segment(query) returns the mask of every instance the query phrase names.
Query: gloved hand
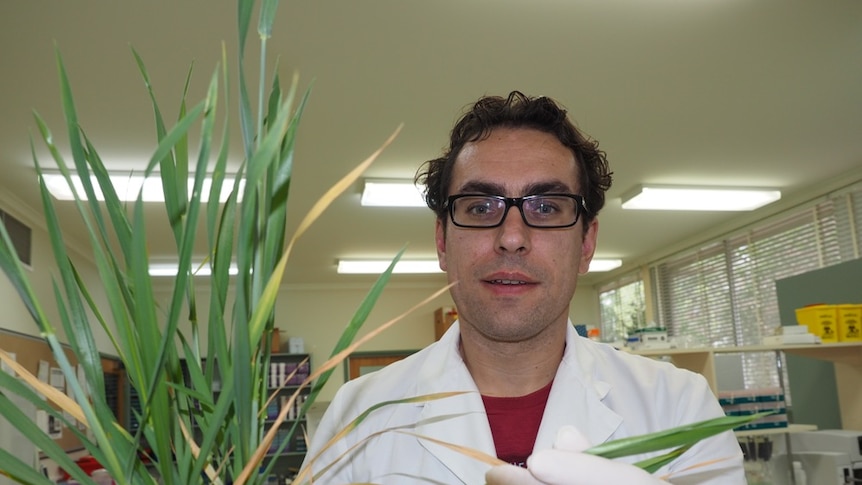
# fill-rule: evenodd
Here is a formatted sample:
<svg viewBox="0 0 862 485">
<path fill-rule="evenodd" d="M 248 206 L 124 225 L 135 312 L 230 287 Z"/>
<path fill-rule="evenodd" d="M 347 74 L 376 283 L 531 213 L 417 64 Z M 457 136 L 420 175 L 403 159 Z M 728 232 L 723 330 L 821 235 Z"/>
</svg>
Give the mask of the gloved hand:
<svg viewBox="0 0 862 485">
<path fill-rule="evenodd" d="M 615 484 L 638 485 L 666 485 L 667 483 L 633 465 L 618 462 L 581 452 L 591 446 L 585 438 L 575 427 L 565 425 L 559 431 L 553 448 L 536 452 L 527 459 L 527 469 L 510 465 L 503 465 L 494 467 L 486 473 L 486 485 L 600 485 Z"/>
</svg>

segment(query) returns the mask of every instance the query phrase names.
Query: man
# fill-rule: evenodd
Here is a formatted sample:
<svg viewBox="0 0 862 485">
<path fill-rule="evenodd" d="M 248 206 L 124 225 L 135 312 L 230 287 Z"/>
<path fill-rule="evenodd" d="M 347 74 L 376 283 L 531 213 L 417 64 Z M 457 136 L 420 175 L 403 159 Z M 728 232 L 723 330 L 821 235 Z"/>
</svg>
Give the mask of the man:
<svg viewBox="0 0 862 485">
<path fill-rule="evenodd" d="M 578 337 L 567 315 L 579 274 L 586 273 L 595 250 L 598 227 L 597 216 L 612 178 L 603 152 L 568 121 L 566 111 L 547 97 L 532 98 L 515 91 L 506 98 L 486 96 L 473 105 L 452 130 L 449 150 L 441 157 L 427 162 L 416 179 L 426 184 L 426 202 L 436 214 L 436 244 L 441 268 L 447 272 L 459 318 L 438 342 L 385 369 L 346 383 L 337 393 L 312 440 L 306 463 L 319 475 L 316 483 L 461 484 L 489 484 L 544 483 L 579 485 L 604 483 L 655 484 L 663 477 L 675 483 L 745 484 L 740 448 L 731 432 L 701 442 L 653 476 L 630 464 L 647 456 L 637 456 L 611 461 L 578 452 L 588 447 L 618 438 L 643 434 L 723 415 L 722 410 L 701 376 Z M 468 391 L 452 397 L 390 404 L 373 411 L 352 431 L 319 454 L 329 441 L 357 416 L 379 403 L 451 391 Z M 492 467 L 440 442 L 476 449 L 512 464 Z"/>
</svg>

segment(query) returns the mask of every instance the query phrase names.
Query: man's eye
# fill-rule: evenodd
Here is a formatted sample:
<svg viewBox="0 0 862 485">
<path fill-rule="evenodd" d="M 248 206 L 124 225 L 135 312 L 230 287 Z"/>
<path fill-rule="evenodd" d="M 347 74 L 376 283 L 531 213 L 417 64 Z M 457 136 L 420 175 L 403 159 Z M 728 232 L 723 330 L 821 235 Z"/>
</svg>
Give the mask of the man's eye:
<svg viewBox="0 0 862 485">
<path fill-rule="evenodd" d="M 559 205 L 553 203 L 549 201 L 539 201 L 534 207 L 534 212 L 544 214 L 552 214 L 560 211 Z"/>
<path fill-rule="evenodd" d="M 484 202 L 480 203 L 476 203 L 469 206 L 467 211 L 469 214 L 477 216 L 486 215 L 491 212 L 491 208 L 489 202 Z"/>
</svg>

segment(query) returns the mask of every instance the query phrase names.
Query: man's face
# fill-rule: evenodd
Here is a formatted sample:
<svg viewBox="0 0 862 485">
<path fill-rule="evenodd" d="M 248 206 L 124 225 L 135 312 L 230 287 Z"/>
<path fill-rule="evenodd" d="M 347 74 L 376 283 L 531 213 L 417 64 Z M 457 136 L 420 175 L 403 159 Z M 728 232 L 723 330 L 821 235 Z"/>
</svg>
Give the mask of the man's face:
<svg viewBox="0 0 862 485">
<path fill-rule="evenodd" d="M 436 244 L 441 268 L 446 271 L 450 282 L 458 281 L 451 291 L 463 326 L 469 326 L 489 340 L 511 342 L 525 341 L 556 325 L 565 325 L 571 298 L 575 290 L 578 273 L 586 273 L 595 248 L 597 225 L 596 219 L 585 229 L 582 217 L 575 226 L 559 229 L 539 229 L 526 226 L 517 208 L 512 206 L 500 227 L 479 229 L 457 227 L 447 219 L 447 229 L 439 219 L 436 228 Z M 532 129 L 509 129 L 497 128 L 486 139 L 465 145 L 454 163 L 449 194 L 478 193 L 516 197 L 552 192 L 578 194 L 579 183 L 574 155 L 552 135 Z"/>
</svg>

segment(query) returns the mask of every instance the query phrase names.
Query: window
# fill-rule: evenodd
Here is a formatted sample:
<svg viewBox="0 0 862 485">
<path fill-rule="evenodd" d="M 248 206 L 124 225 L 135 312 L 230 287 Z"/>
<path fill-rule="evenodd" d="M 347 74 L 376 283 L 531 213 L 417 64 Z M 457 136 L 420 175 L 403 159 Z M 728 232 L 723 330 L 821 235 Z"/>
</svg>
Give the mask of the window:
<svg viewBox="0 0 862 485">
<path fill-rule="evenodd" d="M 650 277 L 656 291 L 653 295 L 660 324 L 668 328 L 669 335 L 684 337 L 706 346 L 755 345 L 781 325 L 775 288 L 776 280 L 860 257 L 859 244 L 862 225 L 862 183 L 853 188 L 829 196 L 812 206 L 788 212 L 749 227 L 743 231 L 719 241 L 713 241 L 685 254 L 678 254 L 651 267 Z M 778 386 L 777 364 L 774 353 L 743 353 L 743 373 L 746 387 Z"/>
<path fill-rule="evenodd" d="M 32 266 L 32 230 L 22 222 L 12 216 L 4 211 L 0 209 L 0 224 L 5 225 L 6 230 L 11 240 L 13 247 L 22 263 L 28 266 Z"/>
<path fill-rule="evenodd" d="M 633 273 L 622 277 L 599 288 L 600 308 L 600 328 L 602 340 L 609 341 L 623 340 L 636 329 L 647 327 L 646 316 L 646 309 L 643 282 L 638 273 Z"/>
<path fill-rule="evenodd" d="M 662 326 L 667 327 L 669 336 L 687 337 L 693 344 L 706 346 L 721 345 L 733 345 L 739 343 L 736 338 L 731 317 L 732 311 L 727 256 L 727 248 L 724 241 L 708 245 L 690 254 L 683 255 L 651 269 L 652 277 L 660 294 L 657 299 L 658 316 Z"/>
</svg>

